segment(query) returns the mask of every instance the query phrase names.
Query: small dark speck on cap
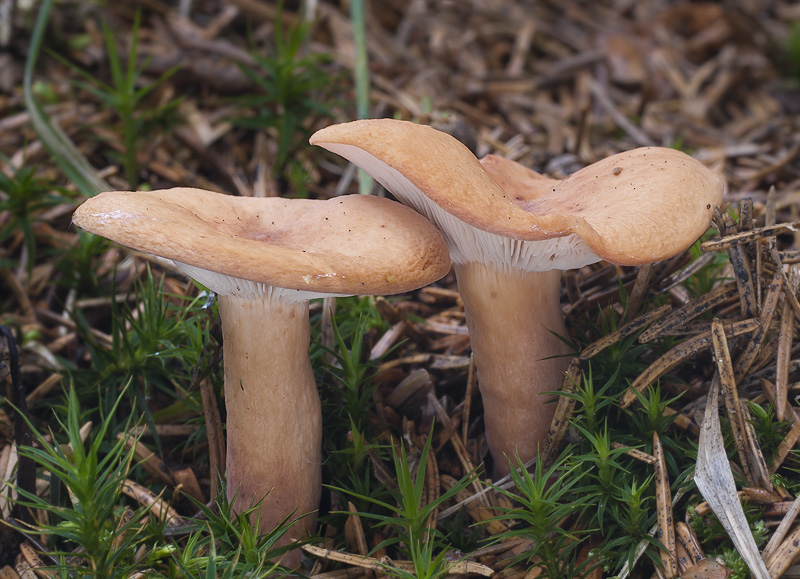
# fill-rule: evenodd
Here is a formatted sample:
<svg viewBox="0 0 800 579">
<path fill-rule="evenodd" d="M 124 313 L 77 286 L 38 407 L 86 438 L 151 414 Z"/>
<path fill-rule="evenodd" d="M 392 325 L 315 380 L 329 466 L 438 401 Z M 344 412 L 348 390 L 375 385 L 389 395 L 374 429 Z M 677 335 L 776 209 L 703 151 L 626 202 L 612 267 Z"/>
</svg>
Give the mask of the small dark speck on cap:
<svg viewBox="0 0 800 579">
<path fill-rule="evenodd" d="M 706 209 L 711 209 L 711 204 L 707 204 Z"/>
</svg>

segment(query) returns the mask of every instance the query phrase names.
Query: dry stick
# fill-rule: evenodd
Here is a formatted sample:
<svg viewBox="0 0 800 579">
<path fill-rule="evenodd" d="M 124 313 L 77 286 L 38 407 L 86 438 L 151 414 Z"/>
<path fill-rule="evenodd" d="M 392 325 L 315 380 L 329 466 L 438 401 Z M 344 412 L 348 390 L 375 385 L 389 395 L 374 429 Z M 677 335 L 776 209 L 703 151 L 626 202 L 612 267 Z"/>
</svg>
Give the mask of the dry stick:
<svg viewBox="0 0 800 579">
<path fill-rule="evenodd" d="M 405 329 L 406 322 L 402 320 L 391 326 L 375 344 L 371 350 L 369 358 L 371 362 L 384 356 L 402 335 Z"/>
<path fill-rule="evenodd" d="M 675 310 L 655 323 L 641 334 L 639 338 L 639 343 L 645 343 L 670 332 L 676 328 L 683 326 L 691 320 L 736 296 L 738 289 L 735 282 L 728 282 L 695 299 Z"/>
<path fill-rule="evenodd" d="M 762 303 L 761 287 L 760 278 L 762 270 L 761 259 L 762 252 L 759 243 L 750 243 L 745 246 L 744 252 L 749 263 L 754 265 L 755 279 L 754 285 L 755 295 L 755 305 L 758 306 Z M 740 201 L 739 231 L 751 231 L 754 227 L 754 221 L 753 217 L 754 209 L 752 198 L 748 197 Z"/>
<path fill-rule="evenodd" d="M 207 376 L 200 381 L 201 399 L 204 411 L 204 419 L 207 433 L 209 452 L 210 474 L 210 500 L 216 499 L 219 488 L 219 477 L 225 473 L 225 442 L 219 410 L 211 381 Z"/>
<path fill-rule="evenodd" d="M 168 527 L 173 527 L 180 526 L 184 524 L 182 517 L 159 495 L 157 495 L 147 488 L 131 480 L 127 479 L 123 482 L 121 489 L 122 493 L 138 502 L 149 509 L 156 518 L 165 520 Z"/>
<path fill-rule="evenodd" d="M 743 319 L 754 318 L 757 314 L 757 308 L 754 282 L 751 263 L 747 255 L 747 244 L 743 243 L 728 248 L 729 261 L 734 272 L 735 281 L 738 288 L 738 294 L 740 303 L 741 315 Z M 727 220 L 731 218 L 726 215 Z"/>
<path fill-rule="evenodd" d="M 781 466 L 791 450 L 800 438 L 800 420 L 795 419 L 794 424 L 779 445 L 770 467 L 770 472 L 774 473 Z"/>
<path fill-rule="evenodd" d="M 654 322 L 665 319 L 669 315 L 672 310 L 672 306 L 667 304 L 649 312 L 641 316 L 604 336 L 586 347 L 580 354 L 580 360 L 588 360 L 619 341 L 625 337 Z M 648 328 L 642 335 L 651 331 L 652 328 Z"/>
<path fill-rule="evenodd" d="M 161 438 L 168 437 L 187 437 L 196 431 L 196 426 L 189 424 L 156 424 L 155 429 L 157 436 Z M 148 425 L 132 426 L 127 432 L 134 437 L 152 437 L 153 433 Z"/>
<path fill-rule="evenodd" d="M 61 325 L 72 331 L 77 331 L 78 327 L 76 323 L 69 318 L 54 313 L 46 309 L 40 308 L 36 310 L 37 317 L 49 322 Z M 89 328 L 89 332 L 92 336 L 101 341 L 103 346 L 109 349 L 113 347 L 114 340 L 113 337 L 100 331 L 95 328 Z"/>
<path fill-rule="evenodd" d="M 783 264 L 793 264 L 800 263 L 800 250 L 786 250 L 784 251 L 779 251 L 778 254 Z"/>
<path fill-rule="evenodd" d="M 792 503 L 790 508 L 779 525 L 775 530 L 770 540 L 764 548 L 762 552 L 762 558 L 766 561 L 770 561 L 773 555 L 778 548 L 800 512 L 800 495 Z"/>
<path fill-rule="evenodd" d="M 642 392 L 648 386 L 689 357 L 709 349 L 712 345 L 711 332 L 709 331 L 690 338 L 674 347 L 659 358 L 635 379 L 628 391 L 624 394 L 621 400 L 621 406 L 624 408 L 630 405 L 636 398 L 636 392 Z M 735 337 L 756 330 L 759 326 L 758 320 L 743 320 L 730 323 L 722 324 L 726 337 Z"/>
<path fill-rule="evenodd" d="M 797 284 L 790 281 L 781 261 L 781 259 L 774 245 L 770 250 L 770 255 L 775 265 L 776 269 L 783 276 L 784 288 L 784 297 L 791 305 L 797 317 L 800 318 L 800 303 L 796 294 L 797 288 Z M 794 279 L 796 274 L 796 269 L 792 269 Z"/>
<path fill-rule="evenodd" d="M 665 575 L 667 579 L 671 579 L 677 575 L 676 547 L 675 532 L 672 513 L 672 501 L 663 447 L 657 432 L 653 433 L 653 452 L 655 459 L 655 480 L 658 529 L 656 536 L 663 545 L 659 552 Z"/>
<path fill-rule="evenodd" d="M 680 577 L 686 570 L 686 569 L 693 566 L 690 556 L 684 545 L 680 541 L 676 541 L 676 558 L 677 562 L 678 574 Z"/>
<path fill-rule="evenodd" d="M 616 442 L 612 442 L 611 447 L 616 450 L 617 449 L 626 449 L 624 453 L 631 457 L 646 463 L 646 464 L 653 465 L 657 464 L 657 459 L 652 455 L 646 453 L 640 450 L 632 448 L 629 448 L 622 444 Z"/>
<path fill-rule="evenodd" d="M 112 553 L 121 549 L 127 532 L 127 526 L 134 520 L 135 516 L 134 512 L 127 507 L 119 518 L 115 527 L 112 543 Z"/>
<path fill-rule="evenodd" d="M 705 558 L 705 556 L 697 538 L 694 533 L 688 525 L 681 521 L 675 525 L 676 537 L 677 541 L 683 545 L 687 552 L 692 563 L 695 564 L 699 561 Z"/>
<path fill-rule="evenodd" d="M 306 544 L 301 546 L 302 550 L 312 555 L 335 561 L 379 571 L 386 571 L 388 566 L 408 572 L 414 572 L 414 565 L 412 561 L 403 561 L 393 560 L 381 561 L 374 558 L 341 552 Z M 494 574 L 494 570 L 486 566 L 470 561 L 457 561 L 447 566 L 447 574 L 476 574 L 484 576 L 490 576 Z"/>
<path fill-rule="evenodd" d="M 190 467 L 185 467 L 187 468 L 171 471 L 176 484 L 176 491 L 179 490 L 183 494 L 191 497 L 203 504 L 207 502 L 193 469 Z"/>
<path fill-rule="evenodd" d="M 750 369 L 762 346 L 776 309 L 783 285 L 783 278 L 777 271 L 771 281 L 765 298 L 762 305 L 760 316 L 760 327 L 753 334 L 738 358 L 734 366 L 734 374 L 737 381 L 742 379 Z"/>
<path fill-rule="evenodd" d="M 709 263 L 715 259 L 715 253 L 704 253 L 697 258 L 684 268 L 674 273 L 660 283 L 659 290 L 664 293 L 682 283 L 702 269 Z"/>
<path fill-rule="evenodd" d="M 419 368 L 413 371 L 396 386 L 385 399 L 385 403 L 396 409 L 401 409 L 405 406 L 412 406 L 414 402 L 418 402 L 425 397 L 432 387 L 432 381 L 429 372 L 423 368 Z"/>
<path fill-rule="evenodd" d="M 16 339 L 10 329 L 5 326 L 0 326 L 0 334 L 5 339 L 8 353 L 11 381 L 11 393 L 15 411 L 14 432 L 14 448 L 18 450 L 24 447 L 33 447 L 33 436 L 29 423 L 30 417 L 26 397 L 25 387 L 22 381 L 21 367 Z M 16 487 L 22 491 L 32 494 L 36 494 L 36 467 L 33 457 L 17 455 Z M 33 524 L 33 517 L 29 509 L 24 507 L 21 503 L 16 503 L 13 508 L 13 516 L 25 524 Z"/>
<path fill-rule="evenodd" d="M 684 571 L 681 576 L 682 579 L 728 579 L 731 573 L 729 569 L 713 558 L 704 558 L 699 561 L 693 566 Z"/>
<path fill-rule="evenodd" d="M 779 420 L 786 420 L 788 401 L 789 375 L 789 365 L 791 357 L 791 351 L 794 329 L 794 319 L 789 301 L 785 300 L 783 306 L 778 343 L 775 384 L 776 388 L 776 415 Z M 784 292 L 785 295 L 791 292 Z"/>
<path fill-rule="evenodd" d="M 776 189 L 773 184 L 768 191 L 766 199 L 765 210 L 765 226 L 768 227 L 776 225 Z"/>
<path fill-rule="evenodd" d="M 746 419 L 734 379 L 733 369 L 727 342 L 721 321 L 715 319 L 712 323 L 712 337 L 714 353 L 714 358 L 717 368 L 724 401 L 733 434 L 734 441 L 745 476 L 751 485 L 756 486 L 769 485 L 764 487 L 771 490 L 772 486 L 765 465 L 762 470 L 757 459 L 760 455 L 760 449 L 757 444 L 753 448 L 746 425 Z M 759 461 L 763 463 L 763 455 Z M 764 480 L 766 472 L 766 483 Z"/>
<path fill-rule="evenodd" d="M 31 566 L 27 562 L 21 554 L 16 557 L 14 566 L 15 572 L 15 579 L 38 579 L 38 577 Z"/>
<path fill-rule="evenodd" d="M 470 518 L 477 524 L 483 524 L 490 536 L 495 536 L 509 531 L 509 522 L 496 519 L 496 513 L 492 511 L 488 508 L 470 501 L 471 496 L 469 492 L 462 490 L 455 495 L 454 499 L 460 503 L 465 503 L 463 509 Z M 455 478 L 449 475 L 443 474 L 440 478 L 440 485 L 447 491 L 453 488 L 458 482 Z M 472 558 L 478 558 L 474 552 Z"/>
<path fill-rule="evenodd" d="M 751 503 L 765 505 L 771 505 L 782 498 L 774 490 L 772 491 L 756 487 L 743 487 L 741 491 L 744 500 L 746 500 Z"/>
<path fill-rule="evenodd" d="M 26 399 L 29 403 L 43 398 L 57 385 L 61 383 L 63 376 L 58 373 L 53 373 L 27 395 Z"/>
<path fill-rule="evenodd" d="M 438 465 L 435 456 L 435 452 L 429 452 L 427 456 L 425 476 L 426 498 L 425 497 L 426 504 L 432 504 L 438 499 L 440 488 L 440 475 Z M 432 512 L 426 524 L 427 531 L 435 530 L 438 522 L 439 506 Z M 458 438 L 451 435 L 451 438 Z"/>
<path fill-rule="evenodd" d="M 23 557 L 30 567 L 34 570 L 37 577 L 43 577 L 47 579 L 56 579 L 57 575 L 52 571 L 44 567 L 47 567 L 31 545 L 26 540 L 20 544 L 20 550 Z"/>
<path fill-rule="evenodd" d="M 752 386 L 759 379 L 767 375 L 774 376 L 775 368 L 775 361 L 778 343 L 777 339 L 766 341 L 755 361 L 749 375 L 745 375 L 741 387 L 744 390 Z M 791 363 L 790 368 L 790 372 L 800 369 L 800 360 L 796 360 Z M 773 329 L 775 324 L 773 323 Z"/>
<path fill-rule="evenodd" d="M 672 424 L 676 427 L 688 432 L 690 434 L 695 437 L 699 435 L 699 427 L 692 418 L 680 411 L 674 409 L 666 405 L 663 412 L 666 417 L 674 416 Z"/>
<path fill-rule="evenodd" d="M 475 470 L 468 453 L 460 438 L 456 436 L 451 436 L 450 440 L 462 465 L 466 472 L 470 473 Z M 444 408 L 436 397 L 432 392 L 428 392 L 428 400 L 433 406 L 439 420 L 444 424 L 448 424 L 450 419 Z M 486 489 L 482 488 L 479 478 L 475 477 L 471 484 L 475 492 L 475 497 L 482 497 Z M 485 507 L 489 505 L 484 499 L 481 499 Z M 439 518 L 443 518 L 446 516 L 443 511 Z"/>
<path fill-rule="evenodd" d="M 767 567 L 772 577 L 776 578 L 781 577 L 793 562 L 800 552 L 800 526 L 798 526 L 775 550 L 767 562 Z"/>
<path fill-rule="evenodd" d="M 796 222 L 784 223 L 736 233 L 722 238 L 707 241 L 701 244 L 701 249 L 703 252 L 712 251 L 720 251 L 746 243 L 782 234 L 796 232 L 800 227 L 800 221 Z"/>
<path fill-rule="evenodd" d="M 369 551 L 362 523 L 356 507 L 351 501 L 348 501 L 348 510 L 350 513 L 345 524 L 350 526 L 355 536 L 356 546 L 357 550 L 360 555 L 365 556 L 369 553 Z"/>
<path fill-rule="evenodd" d="M 649 288 L 653 273 L 653 264 L 647 264 L 640 267 L 632 290 L 627 301 L 624 320 L 625 323 L 629 323 L 637 313 Z"/>
<path fill-rule="evenodd" d="M 309 579 L 354 579 L 362 577 L 372 573 L 372 570 L 361 568 L 351 568 L 353 567 L 309 575 Z"/>
<path fill-rule="evenodd" d="M 549 465 L 554 459 L 561 442 L 569 426 L 569 422 L 575 407 L 577 400 L 568 394 L 574 393 L 577 388 L 581 378 L 580 367 L 580 359 L 576 357 L 570 361 L 561 390 L 561 394 L 558 398 L 556 409 L 546 438 L 543 447 L 539 453 L 544 465 Z M 499 482 L 506 480 L 504 476 Z"/>
<path fill-rule="evenodd" d="M 133 450 L 135 459 L 145 470 L 156 477 L 161 479 L 169 485 L 173 487 L 176 485 L 172 475 L 171 469 L 151 450 L 147 446 L 125 432 L 121 432 L 116 435 L 118 440 L 124 440 L 125 451 Z"/>
<path fill-rule="evenodd" d="M 474 356 L 470 354 L 469 365 L 464 402 L 462 413 L 462 444 L 466 447 L 468 439 L 469 421 L 470 417 L 472 400 L 473 394 L 477 385 L 477 376 L 475 367 Z"/>
<path fill-rule="evenodd" d="M 613 103 L 608 95 L 597 82 L 590 77 L 586 78 L 588 87 L 602 108 L 611 116 L 615 123 L 633 139 L 638 145 L 643 147 L 652 146 L 656 144 L 651 138 L 629 120 L 625 115 L 621 113 Z"/>
<path fill-rule="evenodd" d="M 761 377 L 760 382 L 761 387 L 764 394 L 770 403 L 774 404 L 777 394 L 777 390 L 774 384 L 765 378 Z M 787 409 L 788 415 L 787 420 L 793 424 L 798 421 L 799 416 L 794 406 L 788 406 Z"/>
<path fill-rule="evenodd" d="M 763 510 L 763 516 L 766 518 L 771 518 L 780 516 L 782 517 L 786 515 L 791 509 L 792 503 L 795 501 L 779 501 L 773 503 Z"/>
<path fill-rule="evenodd" d="M 478 560 L 488 557 L 494 557 L 508 552 L 521 546 L 526 546 L 530 544 L 531 540 L 520 537 L 514 537 L 506 540 L 483 547 L 471 552 L 471 557 Z M 497 533 L 490 533 L 491 535 L 495 535 Z"/>
<path fill-rule="evenodd" d="M 745 438 L 745 446 L 749 463 L 755 480 L 761 481 L 761 487 L 771 492 L 773 490 L 773 486 L 770 475 L 770 471 L 766 464 L 757 436 L 748 401 L 744 399 L 739 399 L 740 412 L 743 422 Z"/>
<path fill-rule="evenodd" d="M 721 236 L 725 237 L 728 233 L 726 221 L 719 207 L 715 206 L 713 209 L 712 224 L 718 231 Z M 708 251 L 704 248 L 704 244 L 701 244 L 701 251 L 703 252 Z M 736 231 L 732 232 L 736 234 Z"/>
<path fill-rule="evenodd" d="M 36 320 L 36 313 L 28 296 L 27 292 L 18 279 L 8 268 L 0 267 L 0 276 L 6 284 L 11 290 L 18 303 L 24 312 L 24 316 L 28 321 L 32 321 Z"/>
<path fill-rule="evenodd" d="M 740 502 L 747 501 L 753 503 L 773 505 L 780 504 L 775 502 L 775 496 L 770 492 L 770 499 L 767 503 L 763 500 L 757 500 L 753 499 L 752 492 L 753 487 L 745 487 L 745 489 L 738 491 L 736 494 Z M 704 502 L 699 503 L 695 506 L 694 510 L 697 515 L 703 517 L 710 515 L 713 511 L 709 503 L 704 501 Z"/>
<path fill-rule="evenodd" d="M 748 197 L 741 200 L 739 204 L 739 219 L 738 226 L 740 231 L 751 231 L 754 227 L 753 215 L 754 207 L 752 198 Z"/>
</svg>

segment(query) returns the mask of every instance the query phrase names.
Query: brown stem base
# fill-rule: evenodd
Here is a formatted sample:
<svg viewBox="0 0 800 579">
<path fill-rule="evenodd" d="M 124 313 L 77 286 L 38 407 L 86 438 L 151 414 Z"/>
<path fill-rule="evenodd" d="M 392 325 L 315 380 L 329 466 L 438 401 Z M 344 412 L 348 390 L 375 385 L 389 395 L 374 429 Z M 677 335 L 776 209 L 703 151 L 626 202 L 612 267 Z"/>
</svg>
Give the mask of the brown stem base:
<svg viewBox="0 0 800 579">
<path fill-rule="evenodd" d="M 548 431 L 555 409 L 554 397 L 543 393 L 560 389 L 569 360 L 566 356 L 571 350 L 554 334 L 567 336 L 559 301 L 560 271 L 536 272 L 498 271 L 492 266 L 470 263 L 454 266 L 464 304 L 483 405 L 487 441 L 494 460 L 494 478 L 499 478 L 509 472 L 509 459 L 516 463 L 516 454 L 524 463 L 535 456 Z"/>
<path fill-rule="evenodd" d="M 307 302 L 288 304 L 278 300 L 251 301 L 222 295 L 219 300 L 223 328 L 225 376 L 225 397 L 227 413 L 227 458 L 226 463 L 227 495 L 240 511 L 264 499 L 261 507 L 252 514 L 251 521 L 258 520 L 260 532 L 268 532 L 288 516 L 296 517 L 317 511 L 321 493 L 321 406 L 308 354 L 310 334 Z M 312 514 L 295 523 L 281 544 L 287 544 L 290 538 L 301 538 L 314 529 L 316 516 Z M 299 564 L 301 554 L 295 550 L 282 562 L 289 567 Z"/>
</svg>

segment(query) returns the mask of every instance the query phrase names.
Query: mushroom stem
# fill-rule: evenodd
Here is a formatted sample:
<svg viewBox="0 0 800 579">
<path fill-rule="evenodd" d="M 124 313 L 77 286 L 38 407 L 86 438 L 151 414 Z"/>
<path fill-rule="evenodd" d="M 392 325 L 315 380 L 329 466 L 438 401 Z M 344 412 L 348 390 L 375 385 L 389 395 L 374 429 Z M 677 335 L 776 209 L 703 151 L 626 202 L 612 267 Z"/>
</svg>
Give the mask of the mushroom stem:
<svg viewBox="0 0 800 579">
<path fill-rule="evenodd" d="M 487 442 L 494 460 L 493 477 L 497 479 L 509 472 L 509 460 L 515 461 L 516 453 L 524 462 L 536 456 L 539 443 L 545 439 L 555 410 L 555 403 L 547 403 L 551 397 L 542 393 L 560 389 L 569 360 L 569 348 L 556 335 L 567 336 L 559 298 L 560 271 L 528 272 L 471 262 L 454 266 L 464 306 L 483 404 Z"/>
<path fill-rule="evenodd" d="M 275 296 L 253 301 L 221 294 L 219 302 L 223 333 L 224 374 L 227 417 L 227 458 L 226 463 L 227 493 L 230 500 L 236 495 L 235 508 L 242 510 L 264 499 L 261 509 L 253 514 L 251 521 L 258 520 L 260 532 L 269 532 L 287 516 L 299 517 L 318 509 L 321 490 L 321 405 L 308 354 L 310 337 L 308 301 L 290 303 Z M 290 538 L 300 538 L 313 530 L 316 516 L 312 515 L 299 520 L 279 544 L 288 544 Z M 282 563 L 288 566 L 299 564 L 300 555 L 298 551 L 289 553 Z"/>
</svg>

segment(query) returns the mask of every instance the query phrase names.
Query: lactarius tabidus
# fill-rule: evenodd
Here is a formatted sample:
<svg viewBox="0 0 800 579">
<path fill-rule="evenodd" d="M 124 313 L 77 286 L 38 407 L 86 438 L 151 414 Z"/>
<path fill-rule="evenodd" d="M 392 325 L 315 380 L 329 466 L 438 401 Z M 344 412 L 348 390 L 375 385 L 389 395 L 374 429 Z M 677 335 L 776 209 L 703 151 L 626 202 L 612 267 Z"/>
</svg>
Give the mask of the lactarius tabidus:
<svg viewBox="0 0 800 579">
<path fill-rule="evenodd" d="M 396 294 L 422 287 L 443 277 L 451 267 L 446 245 L 440 233 L 427 219 L 395 201 L 371 196 L 344 196 L 325 201 L 275 198 L 242 198 L 195 189 L 180 188 L 150 192 L 106 192 L 86 201 L 74 214 L 73 220 L 79 227 L 132 248 L 172 259 L 181 270 L 218 294 L 222 325 L 227 438 L 226 476 L 228 497 L 236 496 L 236 508 L 245 508 L 263 499 L 260 515 L 260 530 L 268 531 L 290 514 L 304 515 L 318 508 L 321 490 L 321 424 L 320 403 L 309 359 L 308 299 L 325 296 Z M 296 523 L 288 537 L 299 538 L 314 528 L 313 514 Z M 284 563 L 296 564 L 300 558 L 297 552 Z"/>
<path fill-rule="evenodd" d="M 688 155 L 673 149 L 648 147 L 617 154 L 589 166 L 560 181 L 545 178 L 512 161 L 490 156 L 481 162 L 455 138 L 426 126 L 388 119 L 341 123 L 316 132 L 310 142 L 338 154 L 368 172 L 398 199 L 428 217 L 445 234 L 462 294 L 483 403 L 487 441 L 494 460 L 494 476 L 506 474 L 517 452 L 523 461 L 531 460 L 548 431 L 555 407 L 542 392 L 558 390 L 562 382 L 568 349 L 556 335 L 566 336 L 559 300 L 560 272 L 602 260 L 622 265 L 642 265 L 665 259 L 687 249 L 708 227 L 715 206 L 721 202 L 724 182 L 712 171 Z"/>
</svg>

